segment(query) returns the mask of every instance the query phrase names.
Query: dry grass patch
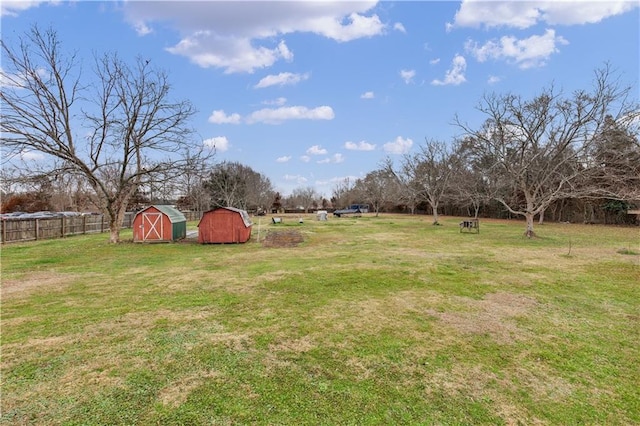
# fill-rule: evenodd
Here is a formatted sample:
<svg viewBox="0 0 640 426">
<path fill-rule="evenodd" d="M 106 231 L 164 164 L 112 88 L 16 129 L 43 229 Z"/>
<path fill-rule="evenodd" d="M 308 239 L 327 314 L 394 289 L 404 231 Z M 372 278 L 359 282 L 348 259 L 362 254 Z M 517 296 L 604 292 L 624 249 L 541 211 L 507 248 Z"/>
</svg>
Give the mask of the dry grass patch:
<svg viewBox="0 0 640 426">
<path fill-rule="evenodd" d="M 499 389 L 496 385 L 507 389 L 518 388 L 519 384 L 511 383 L 506 379 L 501 378 L 497 375 L 477 365 L 467 366 L 469 365 L 456 364 L 450 369 L 438 371 L 431 375 L 425 376 L 426 391 L 427 397 L 433 397 L 437 393 L 443 393 L 447 398 L 457 399 L 461 398 L 476 401 L 491 401 L 492 411 L 502 419 L 506 425 L 543 425 L 549 423 L 530 414 L 527 409 L 512 400 Z"/>
<path fill-rule="evenodd" d="M 67 348 L 72 347 L 74 343 L 78 342 L 78 336 L 63 335 L 44 338 L 32 338 L 20 343 L 11 343 L 2 345 L 2 368 L 8 370 L 23 362 L 28 359 L 35 357 L 46 357 L 64 353 Z"/>
<path fill-rule="evenodd" d="M 521 329 L 514 323 L 513 319 L 526 316 L 536 307 L 537 303 L 534 299 L 525 296 L 508 293 L 494 293 L 488 295 L 482 300 L 477 300 L 459 297 L 455 298 L 457 304 L 461 305 L 462 309 L 454 312 L 442 312 L 430 311 L 432 315 L 436 317 L 447 327 L 451 327 L 464 334 L 489 335 L 499 344 L 509 344 L 530 338 L 529 333 Z"/>
<path fill-rule="evenodd" d="M 314 343 L 310 336 L 303 336 L 302 338 L 294 339 L 283 339 L 269 345 L 269 352 L 287 352 L 299 354 L 301 353 L 305 353 L 317 347 L 316 343 Z"/>
<path fill-rule="evenodd" d="M 26 297 L 39 290 L 54 291 L 62 291 L 68 287 L 78 276 L 74 274 L 61 273 L 50 271 L 44 272 L 35 272 L 23 274 L 18 278 L 2 279 L 1 296 L 2 300 L 8 300 L 20 297 Z"/>
<path fill-rule="evenodd" d="M 442 295 L 426 290 L 421 290 L 396 292 L 384 297 L 370 297 L 358 300 L 336 300 L 313 313 L 314 320 L 318 322 L 321 329 L 318 333 L 326 337 L 328 329 L 337 334 L 348 332 L 351 336 L 368 335 L 375 335 L 390 327 L 396 330 L 402 330 L 402 334 L 407 337 L 422 338 L 424 333 L 415 331 L 413 324 L 415 315 L 429 317 L 434 309 L 442 303 L 444 299 Z"/>
<path fill-rule="evenodd" d="M 572 241 L 570 237 L 561 236 L 556 236 L 557 240 L 552 247 L 543 246 L 539 247 L 520 246 L 498 247 L 483 247 L 483 251 L 491 253 L 502 262 L 520 265 L 524 268 L 548 268 L 552 265 L 554 269 L 570 270 L 587 266 L 604 261 L 611 261 L 626 262 L 640 266 L 640 254 L 623 256 L 618 253 L 616 247 L 601 245 L 596 242 L 584 241 Z"/>
<path fill-rule="evenodd" d="M 210 380 L 217 380 L 222 378 L 223 374 L 215 370 L 208 370 L 206 371 L 200 371 L 195 374 L 185 376 L 173 381 L 159 391 L 158 398 L 161 404 L 172 408 L 176 408 L 183 404 L 194 390 Z"/>
</svg>

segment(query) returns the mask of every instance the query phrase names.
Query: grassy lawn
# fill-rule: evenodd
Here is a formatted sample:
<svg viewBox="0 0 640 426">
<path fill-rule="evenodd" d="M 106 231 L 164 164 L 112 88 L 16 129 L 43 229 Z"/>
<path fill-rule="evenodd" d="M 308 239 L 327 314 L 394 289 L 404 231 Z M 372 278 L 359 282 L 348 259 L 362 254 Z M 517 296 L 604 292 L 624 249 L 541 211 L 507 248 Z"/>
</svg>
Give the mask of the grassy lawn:
<svg viewBox="0 0 640 426">
<path fill-rule="evenodd" d="M 617 425 L 640 424 L 640 229 L 551 223 L 535 228 L 541 238 L 525 240 L 523 222 L 483 220 L 480 234 L 459 233 L 458 218 L 444 218 L 442 226 L 430 226 L 431 217 L 385 215 L 315 221 L 310 214 L 302 225 L 293 216 L 274 226 L 268 217 L 255 220 L 251 242 L 242 245 L 156 244 L 108 244 L 106 234 L 2 246 L 2 374 L 1 423 L 50 425 L 213 424 L 361 425 L 376 424 L 598 424 Z M 266 248 L 258 240 L 277 230 L 300 231 L 305 241 L 295 248 Z"/>
</svg>

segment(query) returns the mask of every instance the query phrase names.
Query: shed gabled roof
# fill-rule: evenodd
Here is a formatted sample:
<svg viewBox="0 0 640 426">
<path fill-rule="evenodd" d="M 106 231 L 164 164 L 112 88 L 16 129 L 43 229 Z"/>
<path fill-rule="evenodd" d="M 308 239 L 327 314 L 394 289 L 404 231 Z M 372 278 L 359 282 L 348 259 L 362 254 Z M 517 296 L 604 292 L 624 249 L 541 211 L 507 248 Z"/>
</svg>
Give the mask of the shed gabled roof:
<svg viewBox="0 0 640 426">
<path fill-rule="evenodd" d="M 245 227 L 249 227 L 252 226 L 252 222 L 247 211 L 245 210 L 240 209 L 232 207 L 219 207 L 211 210 L 209 211 L 214 211 L 222 209 L 234 212 L 239 213 L 244 223 Z"/>
<path fill-rule="evenodd" d="M 155 208 L 164 214 L 168 217 L 171 223 L 186 222 L 186 218 L 182 212 L 171 206 L 167 205 L 155 205 L 151 206 Z"/>
</svg>

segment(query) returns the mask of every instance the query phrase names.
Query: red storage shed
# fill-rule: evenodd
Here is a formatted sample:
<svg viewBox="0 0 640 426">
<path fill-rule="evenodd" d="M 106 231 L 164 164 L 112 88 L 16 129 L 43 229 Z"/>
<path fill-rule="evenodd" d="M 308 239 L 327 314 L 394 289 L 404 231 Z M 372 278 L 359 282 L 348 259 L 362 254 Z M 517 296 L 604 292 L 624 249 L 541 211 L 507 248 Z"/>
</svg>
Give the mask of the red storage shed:
<svg viewBox="0 0 640 426">
<path fill-rule="evenodd" d="M 186 237 L 186 218 L 183 213 L 171 206 L 163 205 L 150 206 L 138 212 L 135 216 L 132 224 L 133 230 L 134 242 L 169 242 L 178 240 Z"/>
<path fill-rule="evenodd" d="M 249 240 L 251 233 L 252 224 L 249 215 L 245 210 L 229 207 L 224 207 L 211 210 L 204 213 L 198 225 L 198 241 L 203 244 L 208 243 L 243 243 Z"/>
</svg>

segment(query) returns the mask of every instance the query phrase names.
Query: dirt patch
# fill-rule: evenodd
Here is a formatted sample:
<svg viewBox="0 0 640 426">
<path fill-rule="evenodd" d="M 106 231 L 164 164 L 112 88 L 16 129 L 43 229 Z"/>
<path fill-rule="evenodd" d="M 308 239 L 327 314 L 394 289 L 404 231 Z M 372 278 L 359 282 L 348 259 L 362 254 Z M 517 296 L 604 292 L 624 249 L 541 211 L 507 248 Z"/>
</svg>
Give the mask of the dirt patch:
<svg viewBox="0 0 640 426">
<path fill-rule="evenodd" d="M 295 247 L 304 241 L 303 235 L 299 231 L 295 230 L 286 230 L 282 231 L 270 231 L 266 236 L 262 243 L 263 247 Z"/>
<path fill-rule="evenodd" d="M 471 334 L 490 335 L 497 343 L 508 344 L 528 338 L 525 332 L 518 327 L 513 320 L 517 317 L 527 315 L 532 308 L 538 303 L 533 299 L 525 296 L 508 293 L 494 293 L 488 295 L 482 300 L 465 299 L 461 298 L 459 300 L 464 300 L 464 304 L 467 310 L 452 312 L 442 312 L 430 311 L 429 313 L 437 318 L 446 325 L 452 327 L 465 334 Z"/>
</svg>

